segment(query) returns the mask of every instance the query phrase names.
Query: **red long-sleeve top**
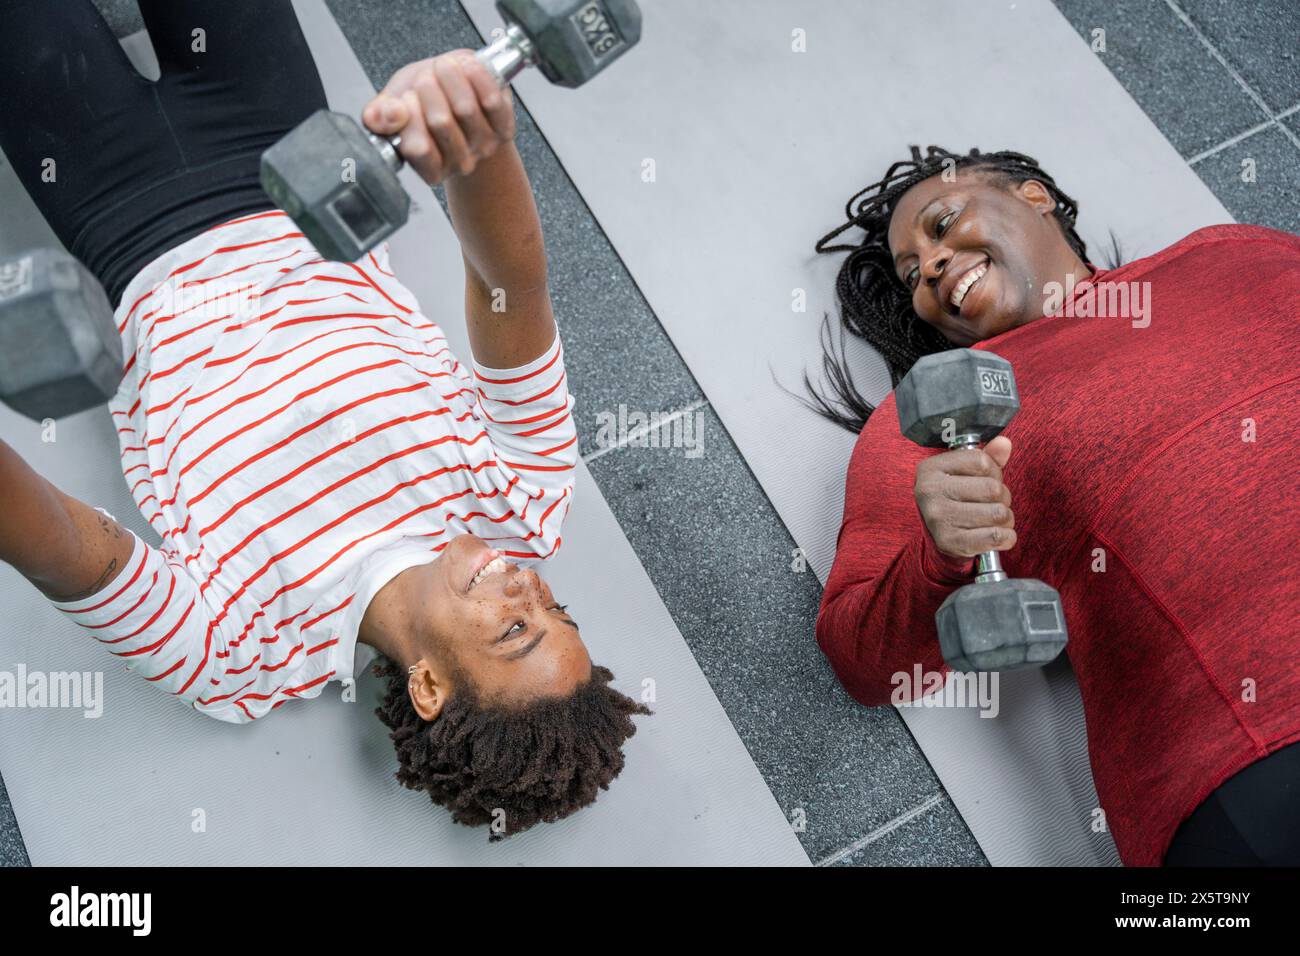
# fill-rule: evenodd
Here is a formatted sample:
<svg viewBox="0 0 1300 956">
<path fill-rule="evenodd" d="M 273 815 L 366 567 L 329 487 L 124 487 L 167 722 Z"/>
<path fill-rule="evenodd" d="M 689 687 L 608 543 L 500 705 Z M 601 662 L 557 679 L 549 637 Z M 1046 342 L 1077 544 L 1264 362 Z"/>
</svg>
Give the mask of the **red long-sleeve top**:
<svg viewBox="0 0 1300 956">
<path fill-rule="evenodd" d="M 1023 407 L 1004 432 L 1015 445 L 1003 477 L 1011 490 L 1019 542 L 1001 556 L 1008 575 L 1041 579 L 1060 591 L 1069 631 L 1069 657 L 1080 686 L 1096 789 L 1122 860 L 1128 865 L 1159 865 L 1179 824 L 1221 783 L 1249 764 L 1300 737 L 1300 352 L 1300 237 L 1254 226 L 1226 225 L 1201 229 L 1160 253 L 1096 275 L 1073 292 L 1062 311 L 976 345 L 1012 362 Z M 912 497 L 916 463 L 932 453 L 902 438 L 892 394 L 878 407 L 860 436 L 849 464 L 843 524 L 817 622 L 817 640 L 847 691 L 864 705 L 889 704 L 897 672 L 944 670 L 932 616 L 946 596 L 970 580 L 973 561 L 950 558 L 936 550 Z M 1117 316 L 1120 285 L 1146 295 L 1146 317 Z"/>
</svg>

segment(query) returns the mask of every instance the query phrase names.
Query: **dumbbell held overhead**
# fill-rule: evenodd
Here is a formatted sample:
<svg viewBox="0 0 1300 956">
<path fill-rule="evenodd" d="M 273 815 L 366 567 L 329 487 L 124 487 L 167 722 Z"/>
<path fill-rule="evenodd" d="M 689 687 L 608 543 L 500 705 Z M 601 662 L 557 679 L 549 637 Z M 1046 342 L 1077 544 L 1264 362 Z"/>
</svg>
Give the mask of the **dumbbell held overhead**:
<svg viewBox="0 0 1300 956">
<path fill-rule="evenodd" d="M 269 197 L 290 216 L 325 259 L 354 262 L 406 223 L 411 202 L 397 177 L 404 164 L 398 137 L 379 137 L 345 114 L 320 109 L 263 154 L 260 180 Z M 581 86 L 620 57 L 640 40 L 641 16 L 636 0 L 497 0 L 496 6 L 507 25 L 499 38 L 475 54 L 502 87 L 526 67 L 535 64 L 551 83 L 570 88 Z"/>
<path fill-rule="evenodd" d="M 957 671 L 999 671 L 1041 666 L 1055 659 L 1067 645 L 1067 631 L 1059 593 L 1036 579 L 1010 579 L 1003 570 L 997 550 L 978 554 L 976 581 L 951 593 L 935 615 L 941 651 L 947 664 Z M 898 385 L 895 395 L 901 433 L 920 446 L 953 450 L 976 448 L 998 436 L 1019 410 L 1020 403 L 1012 365 L 1000 356 L 984 350 L 954 349 L 921 357 Z"/>
</svg>

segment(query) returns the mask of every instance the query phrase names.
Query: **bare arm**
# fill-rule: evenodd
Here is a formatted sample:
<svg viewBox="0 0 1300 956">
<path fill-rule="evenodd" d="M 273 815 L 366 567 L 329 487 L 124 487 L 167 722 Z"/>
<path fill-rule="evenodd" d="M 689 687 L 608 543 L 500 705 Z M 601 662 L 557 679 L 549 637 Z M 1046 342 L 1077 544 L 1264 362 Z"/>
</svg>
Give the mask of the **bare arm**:
<svg viewBox="0 0 1300 956">
<path fill-rule="evenodd" d="M 474 358 L 487 367 L 505 369 L 522 366 L 544 353 L 554 341 L 556 332 L 547 280 L 547 262 L 541 226 L 528 179 L 514 142 L 508 142 L 470 175 L 449 179 L 446 188 L 453 224 L 460 239 L 466 268 L 466 315 Z M 499 311 L 492 310 L 495 302 L 500 302 Z"/>
<path fill-rule="evenodd" d="M 468 329 L 475 358 L 485 366 L 502 369 L 523 366 L 545 352 L 555 340 L 555 326 L 547 282 L 547 263 L 540 222 L 528 178 L 513 140 L 515 129 L 512 96 L 498 85 L 470 51 L 460 50 L 403 67 L 365 111 L 365 124 L 380 134 L 401 133 L 401 153 L 429 184 L 445 182 L 451 218 L 462 247 L 466 273 L 466 308 Z"/>
<path fill-rule="evenodd" d="M 48 598 L 60 601 L 78 600 L 99 592 L 117 577 L 131 558 L 135 540 L 121 525 L 85 504 L 64 494 L 33 470 L 8 444 L 0 440 L 0 500 L 5 504 L 0 520 L 0 559 L 13 566 Z"/>
</svg>

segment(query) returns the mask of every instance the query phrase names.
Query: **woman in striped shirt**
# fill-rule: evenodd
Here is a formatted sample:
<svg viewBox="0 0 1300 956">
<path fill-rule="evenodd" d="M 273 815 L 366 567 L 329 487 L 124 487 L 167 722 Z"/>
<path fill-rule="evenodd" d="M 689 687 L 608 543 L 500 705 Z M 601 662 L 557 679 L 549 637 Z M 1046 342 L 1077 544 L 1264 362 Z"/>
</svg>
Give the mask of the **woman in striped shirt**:
<svg viewBox="0 0 1300 956">
<path fill-rule="evenodd" d="M 0 525 L 0 553 L 59 608 L 154 686 L 219 720 L 241 724 L 354 677 L 378 654 L 389 686 L 379 714 L 392 731 L 404 785 L 425 791 L 464 824 L 491 826 L 493 840 L 566 815 L 591 802 L 622 769 L 621 746 L 646 708 L 611 688 L 612 673 L 590 662 L 575 622 L 530 565 L 555 553 L 572 499 L 577 445 L 561 345 L 550 305 L 541 227 L 514 139 L 513 102 L 467 50 L 403 67 L 367 109 L 363 119 L 378 133 L 400 133 L 404 157 L 431 184 L 444 183 L 466 271 L 466 316 L 473 357 L 463 365 L 391 270 L 385 248 L 352 263 L 326 262 L 259 188 L 260 153 L 326 102 L 320 80 L 289 1 L 141 0 L 140 8 L 162 71 L 155 83 L 137 74 L 90 1 L 0 0 L 0 17 L 14 61 L 0 76 L 0 146 L 56 234 L 103 282 L 113 303 L 127 361 L 123 383 L 110 403 L 128 488 L 162 543 L 150 547 L 107 513 L 62 494 L 0 441 L 0 496 L 10 504 Z"/>
</svg>

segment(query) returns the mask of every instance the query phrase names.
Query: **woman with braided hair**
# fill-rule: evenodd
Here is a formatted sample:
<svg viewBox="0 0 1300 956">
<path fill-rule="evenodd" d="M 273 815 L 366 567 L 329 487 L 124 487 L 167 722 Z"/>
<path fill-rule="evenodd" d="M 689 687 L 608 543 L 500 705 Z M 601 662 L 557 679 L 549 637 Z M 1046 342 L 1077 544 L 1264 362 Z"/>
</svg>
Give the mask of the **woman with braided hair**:
<svg viewBox="0 0 1300 956">
<path fill-rule="evenodd" d="M 917 184 L 936 176 L 955 176 L 958 169 L 977 170 L 991 181 L 1005 185 L 1030 183 L 1036 197 L 1041 190 L 1055 203 L 1050 210 L 1073 257 L 1068 266 L 1086 265 L 1087 247 L 1074 229 L 1078 206 L 1030 156 L 1010 151 L 982 154 L 975 150 L 963 157 L 932 145 L 923 159 L 919 147 L 912 146 L 912 160 L 893 163 L 881 181 L 858 192 L 846 204 L 847 221 L 821 238 L 815 246 L 817 253 L 849 251 L 837 275 L 836 292 L 841 304 L 844 329 L 872 345 L 886 361 L 895 386 L 920 356 L 978 341 L 966 331 L 924 320 L 911 303 L 910 286 L 918 280 L 915 275 L 897 279 L 886 237 L 896 199 Z M 825 366 L 833 393 L 830 399 L 809 385 L 818 412 L 856 433 L 861 431 L 873 407 L 857 392 L 842 353 L 835 350 L 832 339 L 828 339 Z M 859 244 L 827 244 L 856 225 L 865 231 L 868 237 Z"/>
<path fill-rule="evenodd" d="M 923 694 L 912 673 L 946 673 L 935 632 L 934 612 L 953 589 L 971 581 L 975 554 L 999 550 L 1008 576 L 1038 578 L 1060 591 L 1070 634 L 1068 651 L 1084 703 L 1093 775 L 1107 826 L 1126 865 L 1300 864 L 1300 640 L 1295 632 L 1300 561 L 1293 543 L 1300 516 L 1292 424 L 1300 417 L 1300 378 L 1293 358 L 1300 312 L 1300 237 L 1254 226 L 1205 227 L 1152 256 L 1105 270 L 1093 264 L 1075 227 L 1078 206 L 1031 157 L 1013 152 L 955 154 L 931 145 L 849 199 L 846 222 L 817 242 L 818 252 L 848 252 L 837 279 L 843 333 L 824 332 L 826 388 L 810 387 L 815 410 L 860 435 L 848 468 L 844 519 L 817 623 L 817 639 L 847 691 L 865 705 L 900 704 Z M 882 354 L 895 385 L 920 356 L 956 347 L 992 350 L 1013 363 L 1023 408 L 1005 431 L 982 449 L 933 453 L 902 438 L 892 395 L 873 407 L 858 391 L 843 348 L 843 334 L 860 336 Z M 857 243 L 828 244 L 855 226 L 862 234 Z M 1091 828 L 1094 814 L 1065 825 Z"/>
</svg>

